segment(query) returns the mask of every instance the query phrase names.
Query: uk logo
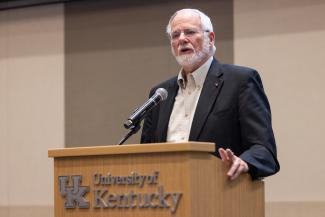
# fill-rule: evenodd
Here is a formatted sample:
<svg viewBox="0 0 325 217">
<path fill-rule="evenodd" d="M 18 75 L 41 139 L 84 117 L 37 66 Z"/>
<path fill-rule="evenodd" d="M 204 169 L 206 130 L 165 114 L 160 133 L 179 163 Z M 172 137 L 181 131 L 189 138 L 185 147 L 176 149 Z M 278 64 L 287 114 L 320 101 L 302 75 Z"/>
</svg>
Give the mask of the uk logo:
<svg viewBox="0 0 325 217">
<path fill-rule="evenodd" d="M 69 186 L 70 181 L 70 177 L 68 176 L 60 176 L 58 177 L 59 185 L 59 190 L 62 197 L 65 198 L 65 208 L 77 208 L 75 207 L 82 208 L 89 208 L 89 203 L 90 202 L 85 199 L 85 195 L 90 191 L 90 187 L 88 186 L 81 186 L 82 179 L 82 175 L 74 175 L 76 176 L 71 176 L 71 178 L 72 186 Z"/>
</svg>

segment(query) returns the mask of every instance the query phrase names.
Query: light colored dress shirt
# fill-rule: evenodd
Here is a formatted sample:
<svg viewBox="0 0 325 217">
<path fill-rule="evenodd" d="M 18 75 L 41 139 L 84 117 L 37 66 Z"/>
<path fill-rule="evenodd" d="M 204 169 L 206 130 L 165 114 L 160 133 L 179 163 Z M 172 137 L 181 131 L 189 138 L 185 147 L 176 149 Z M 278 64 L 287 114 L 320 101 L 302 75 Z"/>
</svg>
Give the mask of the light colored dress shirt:
<svg viewBox="0 0 325 217">
<path fill-rule="evenodd" d="M 167 142 L 181 142 L 188 141 L 192 123 L 197 104 L 200 96 L 203 85 L 207 75 L 208 71 L 213 60 L 213 57 L 210 57 L 205 63 L 192 73 L 187 74 L 185 79 L 182 74 L 182 70 L 179 72 L 177 81 L 179 86 L 178 92 L 176 96 L 168 127 L 167 136 Z"/>
</svg>

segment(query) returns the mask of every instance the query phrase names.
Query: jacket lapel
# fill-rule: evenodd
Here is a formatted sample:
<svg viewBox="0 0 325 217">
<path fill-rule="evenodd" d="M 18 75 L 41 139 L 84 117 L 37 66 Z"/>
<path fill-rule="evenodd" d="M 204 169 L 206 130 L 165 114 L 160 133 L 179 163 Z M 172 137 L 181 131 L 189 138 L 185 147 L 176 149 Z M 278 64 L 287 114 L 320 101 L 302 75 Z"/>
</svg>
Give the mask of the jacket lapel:
<svg viewBox="0 0 325 217">
<path fill-rule="evenodd" d="M 163 102 L 161 103 L 160 107 L 158 124 L 157 129 L 157 141 L 155 142 L 166 142 L 167 134 L 167 130 L 170 117 L 175 100 L 176 95 L 178 91 L 177 78 L 177 77 L 170 82 L 168 88 L 167 86 L 168 95 L 167 99 Z"/>
<path fill-rule="evenodd" d="M 218 96 L 223 84 L 222 75 L 219 69 L 219 63 L 214 59 L 209 70 L 202 89 L 193 119 L 189 139 L 189 141 L 197 141 L 204 125 Z"/>
</svg>

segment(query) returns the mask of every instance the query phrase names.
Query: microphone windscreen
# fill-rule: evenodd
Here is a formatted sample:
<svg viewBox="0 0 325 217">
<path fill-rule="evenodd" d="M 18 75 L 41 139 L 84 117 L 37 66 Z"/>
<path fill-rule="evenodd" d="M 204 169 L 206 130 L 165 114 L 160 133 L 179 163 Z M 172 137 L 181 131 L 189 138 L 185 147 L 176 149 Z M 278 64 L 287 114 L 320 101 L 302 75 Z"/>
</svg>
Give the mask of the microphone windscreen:
<svg viewBox="0 0 325 217">
<path fill-rule="evenodd" d="M 168 93 L 166 89 L 162 88 L 158 88 L 155 93 L 159 95 L 160 96 L 162 101 L 166 100 L 168 96 Z"/>
</svg>

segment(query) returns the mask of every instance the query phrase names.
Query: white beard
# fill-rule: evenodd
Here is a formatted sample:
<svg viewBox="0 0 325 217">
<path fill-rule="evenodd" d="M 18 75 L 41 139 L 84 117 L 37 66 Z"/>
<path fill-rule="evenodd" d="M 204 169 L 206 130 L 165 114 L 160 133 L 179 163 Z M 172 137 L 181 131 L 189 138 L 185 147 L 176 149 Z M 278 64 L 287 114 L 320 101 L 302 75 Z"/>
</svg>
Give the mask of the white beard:
<svg viewBox="0 0 325 217">
<path fill-rule="evenodd" d="M 179 65 L 184 66 L 190 66 L 194 65 L 202 60 L 202 59 L 204 55 L 202 51 L 198 51 L 198 52 L 195 51 L 194 53 L 190 54 L 186 54 L 178 56 L 175 57 Z"/>
<path fill-rule="evenodd" d="M 181 55 L 177 56 L 176 57 L 174 52 L 173 51 L 174 56 L 175 56 L 176 60 L 180 66 L 185 67 L 193 66 L 197 64 L 203 60 L 206 56 L 210 54 L 210 47 L 208 38 L 204 38 L 203 44 L 202 46 L 202 50 L 198 51 L 195 51 L 194 49 L 194 53 Z"/>
</svg>

